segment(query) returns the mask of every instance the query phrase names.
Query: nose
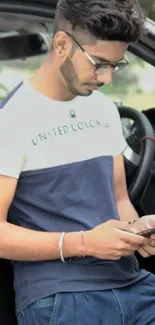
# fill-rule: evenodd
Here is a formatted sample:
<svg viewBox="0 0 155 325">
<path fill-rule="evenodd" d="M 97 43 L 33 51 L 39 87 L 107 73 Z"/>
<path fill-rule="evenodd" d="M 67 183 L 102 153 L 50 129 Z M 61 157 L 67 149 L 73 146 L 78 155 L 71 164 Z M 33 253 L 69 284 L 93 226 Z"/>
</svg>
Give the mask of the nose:
<svg viewBox="0 0 155 325">
<path fill-rule="evenodd" d="M 97 78 L 99 82 L 103 83 L 108 85 L 109 84 L 112 82 L 113 72 L 113 68 L 110 68 L 109 70 L 105 72 L 101 75 L 98 75 L 98 78 Z"/>
</svg>

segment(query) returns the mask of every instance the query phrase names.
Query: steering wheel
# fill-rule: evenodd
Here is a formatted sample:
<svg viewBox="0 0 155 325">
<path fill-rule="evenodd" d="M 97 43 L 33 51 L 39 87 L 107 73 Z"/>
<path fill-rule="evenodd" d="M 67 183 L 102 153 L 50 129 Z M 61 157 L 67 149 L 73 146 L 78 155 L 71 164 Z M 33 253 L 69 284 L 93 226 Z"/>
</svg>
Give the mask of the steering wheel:
<svg viewBox="0 0 155 325">
<path fill-rule="evenodd" d="M 154 160 L 155 148 L 155 143 L 154 132 L 150 122 L 144 114 L 134 109 L 129 107 L 122 106 L 118 108 L 121 118 L 127 118 L 133 120 L 139 130 L 141 130 L 142 138 L 140 156 L 133 152 L 132 148 L 127 145 L 126 149 L 125 149 L 123 154 L 126 167 L 127 169 L 129 164 L 134 164 L 135 170 L 134 178 L 129 186 L 128 190 L 131 201 L 135 203 L 142 195 L 147 186 L 150 179 L 152 166 Z"/>
</svg>

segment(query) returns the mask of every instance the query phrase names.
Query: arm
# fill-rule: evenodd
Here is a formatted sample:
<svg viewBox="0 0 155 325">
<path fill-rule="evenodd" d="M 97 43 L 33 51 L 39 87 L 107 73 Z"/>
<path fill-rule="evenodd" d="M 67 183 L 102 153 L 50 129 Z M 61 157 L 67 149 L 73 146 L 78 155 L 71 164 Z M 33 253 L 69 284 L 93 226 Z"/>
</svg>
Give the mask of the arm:
<svg viewBox="0 0 155 325">
<path fill-rule="evenodd" d="M 126 179 L 125 174 L 124 163 L 122 153 L 114 158 L 114 183 L 116 202 L 117 206 L 119 215 L 121 221 L 129 221 L 139 219 L 139 217 L 137 213 L 130 200 L 127 190 Z"/>
<path fill-rule="evenodd" d="M 23 261 L 35 261 L 50 260 L 60 258 L 58 244 L 59 246 L 60 233 L 56 233 L 42 232 L 30 230 L 10 224 L 7 219 L 8 210 L 14 197 L 19 177 L 23 167 L 26 150 L 25 135 L 25 131 L 22 119 L 17 107 L 17 113 L 16 108 L 11 105 L 0 110 L 0 150 L 1 154 L 0 161 L 0 258 Z M 80 233 L 74 232 L 76 233 L 68 233 L 65 235 L 63 248 L 64 252 L 64 257 L 69 257 L 81 255 L 81 242 Z"/>
<path fill-rule="evenodd" d="M 22 228 L 11 224 L 7 222 L 7 215 L 9 207 L 13 199 L 15 192 L 17 184 L 17 179 L 10 177 L 4 176 L 0 176 L 0 258 L 4 258 L 13 260 L 28 261 L 36 261 L 57 259 L 60 258 L 58 246 L 60 237 L 60 233 L 52 233 L 35 231 Z M 79 232 L 75 232 L 73 233 L 66 233 L 64 240 L 64 256 L 66 257 L 81 256 L 81 236 Z"/>
<path fill-rule="evenodd" d="M 127 190 L 125 174 L 123 158 L 122 155 L 121 155 L 114 157 L 114 180 L 115 192 L 116 200 L 118 211 L 120 218 L 121 221 L 139 220 L 139 222 L 136 222 L 131 228 L 133 232 L 137 233 L 140 231 L 147 229 L 151 226 L 151 227 L 155 227 L 155 215 L 147 216 L 145 216 L 139 219 L 138 215 L 136 211 L 130 201 Z M 139 248 L 138 250 L 139 254 L 145 258 L 147 258 L 153 255 L 155 255 L 155 235 L 152 235 L 150 240 Z"/>
<path fill-rule="evenodd" d="M 60 258 L 58 246 L 60 237 L 60 233 L 41 232 L 30 230 L 7 223 L 7 213 L 15 192 L 17 184 L 17 179 L 5 176 L 0 176 L 0 258 L 22 261 L 37 261 L 54 260 Z M 84 232 L 84 240 L 87 256 L 95 256 L 102 259 L 118 260 L 122 255 L 131 255 L 138 249 L 140 244 L 144 243 L 146 240 L 140 236 L 129 233 L 123 231 L 128 229 L 127 223 L 113 220 L 102 224 L 91 230 Z M 64 238 L 63 253 L 65 258 L 69 257 L 80 256 L 82 255 L 81 236 L 80 232 L 74 232 L 70 233 L 66 233 Z"/>
<path fill-rule="evenodd" d="M 125 173 L 124 164 L 122 153 L 125 148 L 127 144 L 124 138 L 122 130 L 122 126 L 120 116 L 118 110 L 114 104 L 112 102 L 111 107 L 111 117 L 112 115 L 111 123 L 112 127 L 111 128 L 111 134 L 113 142 L 112 151 L 112 152 L 114 159 L 114 183 L 115 197 L 119 216 L 121 221 L 128 221 L 137 220 L 140 218 L 139 217 L 137 213 L 132 204 L 128 195 L 126 181 Z"/>
</svg>

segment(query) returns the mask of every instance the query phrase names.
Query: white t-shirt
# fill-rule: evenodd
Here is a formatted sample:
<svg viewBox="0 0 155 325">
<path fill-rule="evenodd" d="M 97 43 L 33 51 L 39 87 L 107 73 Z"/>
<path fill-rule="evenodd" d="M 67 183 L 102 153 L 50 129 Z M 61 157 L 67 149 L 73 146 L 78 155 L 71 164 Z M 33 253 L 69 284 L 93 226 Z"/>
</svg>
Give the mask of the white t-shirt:
<svg viewBox="0 0 155 325">
<path fill-rule="evenodd" d="M 18 184 L 14 198 L 8 212 L 8 221 L 22 227 L 34 230 L 50 232 L 71 232 L 90 229 L 111 219 L 119 220 L 114 191 L 113 158 L 121 153 L 126 145 L 123 137 L 119 114 L 114 104 L 104 95 L 96 91 L 90 97 L 78 97 L 69 102 L 60 102 L 48 99 L 33 89 L 34 88 L 27 82 L 2 102 L 3 108 L 0 112 L 0 174 L 18 178 Z M 139 271 L 135 257 L 124 257 L 118 261 L 102 261 L 92 257 L 87 257 L 83 259 L 76 257 L 64 264 L 60 260 L 30 263 L 14 261 L 14 286 L 16 295 L 16 312 L 18 313 L 36 301 L 59 292 L 69 292 L 113 289 L 128 285 L 145 276 L 146 272 Z"/>
<path fill-rule="evenodd" d="M 37 170 L 41 168 L 45 168 L 63 165 L 102 156 L 115 156 L 121 153 L 126 145 L 122 132 L 121 122 L 117 108 L 106 96 L 97 91 L 88 97 L 78 97 L 68 102 L 61 102 L 52 100 L 45 97 L 34 89 L 29 82 L 26 81 L 0 111 L 0 174 L 6 175 L 17 178 L 24 171 Z"/>
</svg>

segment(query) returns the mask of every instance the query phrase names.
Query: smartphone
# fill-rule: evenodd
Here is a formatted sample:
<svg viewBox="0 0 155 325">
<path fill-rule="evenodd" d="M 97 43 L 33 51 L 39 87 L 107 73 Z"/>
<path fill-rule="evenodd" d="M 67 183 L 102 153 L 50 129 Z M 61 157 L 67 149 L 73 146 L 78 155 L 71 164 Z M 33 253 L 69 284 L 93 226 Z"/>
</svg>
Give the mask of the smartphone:
<svg viewBox="0 0 155 325">
<path fill-rule="evenodd" d="M 139 235 L 143 236 L 147 238 L 148 238 L 152 235 L 155 234 L 155 228 L 151 228 L 146 230 L 145 230 L 138 233 L 136 234 Z"/>
</svg>

